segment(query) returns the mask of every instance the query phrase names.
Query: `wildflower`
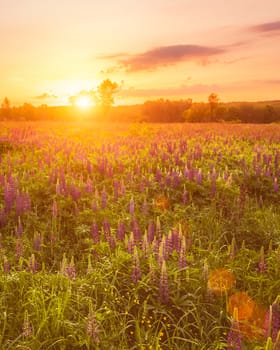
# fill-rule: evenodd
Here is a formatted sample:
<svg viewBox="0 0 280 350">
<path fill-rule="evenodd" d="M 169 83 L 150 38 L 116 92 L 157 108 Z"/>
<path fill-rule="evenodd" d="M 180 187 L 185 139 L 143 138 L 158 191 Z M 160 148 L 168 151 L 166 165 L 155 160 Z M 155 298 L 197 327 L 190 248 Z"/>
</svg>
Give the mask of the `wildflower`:
<svg viewBox="0 0 280 350">
<path fill-rule="evenodd" d="M 98 244 L 100 241 L 100 235 L 97 222 L 93 222 L 92 226 L 91 227 L 91 231 L 92 239 L 94 244 Z"/>
<path fill-rule="evenodd" d="M 230 350 L 242 350 L 242 338 L 241 333 L 239 327 L 238 313 L 238 309 L 236 308 L 234 308 L 233 316 L 232 318 L 230 332 L 229 330 L 227 341 L 228 345 L 227 349 Z"/>
<path fill-rule="evenodd" d="M 129 207 L 129 211 L 130 215 L 133 215 L 134 214 L 135 206 L 134 199 L 132 198 L 131 197 Z"/>
<path fill-rule="evenodd" d="M 229 314 L 233 315 L 234 309 L 234 308 L 238 308 L 238 312 L 239 320 L 247 319 L 251 317 L 255 304 L 253 300 L 249 297 L 247 293 L 243 291 L 244 292 L 239 292 L 234 294 L 229 297 L 228 306 L 228 310 Z"/>
<path fill-rule="evenodd" d="M 21 238 L 17 238 L 16 243 L 16 255 L 18 261 L 22 255 L 23 247 L 22 240 Z"/>
<path fill-rule="evenodd" d="M 221 295 L 225 293 L 228 293 L 233 287 L 235 282 L 235 278 L 233 274 L 230 270 L 224 268 L 221 268 L 211 271 L 209 276 L 207 286 L 211 291 L 213 293 L 217 295 Z"/>
<path fill-rule="evenodd" d="M 277 298 L 270 307 L 266 314 L 265 321 L 265 328 L 266 336 L 270 336 L 272 338 L 273 342 L 276 342 L 278 331 L 279 333 L 280 327 L 280 308 L 279 303 Z"/>
<path fill-rule="evenodd" d="M 34 236 L 34 249 L 35 251 L 39 251 L 41 248 L 41 235 L 37 232 Z"/>
<path fill-rule="evenodd" d="M 141 278 L 141 272 L 139 259 L 137 247 L 135 246 L 134 245 L 133 256 L 133 263 L 132 261 L 133 266 L 132 273 L 132 279 L 134 284 L 136 284 Z"/>
<path fill-rule="evenodd" d="M 69 278 L 75 280 L 76 278 L 76 270 L 74 261 L 74 257 L 72 255 L 70 263 L 67 265 L 66 269 L 66 273 Z"/>
<path fill-rule="evenodd" d="M 23 329 L 22 336 L 26 338 L 32 335 L 32 329 L 29 318 L 29 313 L 28 315 L 27 309 L 24 314 L 23 328 L 21 329 Z"/>
<path fill-rule="evenodd" d="M 159 300 L 163 303 L 165 304 L 168 303 L 169 299 L 169 293 L 168 278 L 166 265 L 166 261 L 164 259 L 161 266 L 160 280 L 159 283 Z"/>
</svg>

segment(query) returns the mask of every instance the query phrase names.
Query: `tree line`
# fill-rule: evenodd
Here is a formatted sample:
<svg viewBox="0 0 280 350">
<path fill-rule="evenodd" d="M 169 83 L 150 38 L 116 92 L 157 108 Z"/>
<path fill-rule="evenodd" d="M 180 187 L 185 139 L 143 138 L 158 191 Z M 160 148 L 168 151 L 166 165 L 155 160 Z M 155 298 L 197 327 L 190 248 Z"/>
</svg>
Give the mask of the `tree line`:
<svg viewBox="0 0 280 350">
<path fill-rule="evenodd" d="M 103 81 L 99 88 L 99 102 L 96 107 L 89 109 L 87 113 L 89 119 L 101 121 L 116 122 L 148 122 L 157 123 L 188 122 L 193 123 L 216 122 L 249 123 L 269 123 L 280 122 L 280 101 L 263 102 L 221 103 L 219 96 L 213 92 L 209 95 L 207 103 L 197 103 L 192 101 L 192 99 L 182 99 L 177 101 L 161 98 L 161 99 L 146 101 L 142 105 L 126 106 L 113 106 L 114 102 L 114 95 L 118 89 L 118 85 L 108 80 Z M 70 106 L 63 106 L 51 107 L 44 105 L 35 108 L 32 104 L 26 103 L 18 107 L 12 107 L 10 100 L 6 97 L 1 104 L 0 113 L 0 120 L 68 120 L 75 119 L 78 113 L 82 113 L 75 106 L 75 99 L 72 98 Z"/>
</svg>

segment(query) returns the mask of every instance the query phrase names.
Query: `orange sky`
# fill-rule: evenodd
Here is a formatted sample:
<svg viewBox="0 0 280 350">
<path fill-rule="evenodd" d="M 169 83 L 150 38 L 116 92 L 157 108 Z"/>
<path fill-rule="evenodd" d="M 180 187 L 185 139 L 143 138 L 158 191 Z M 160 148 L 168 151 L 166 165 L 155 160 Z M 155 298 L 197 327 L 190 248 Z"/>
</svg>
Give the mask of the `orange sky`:
<svg viewBox="0 0 280 350">
<path fill-rule="evenodd" d="M 121 87 L 116 103 L 122 104 L 135 103 L 160 97 L 173 99 L 190 97 L 195 101 L 206 101 L 209 94 L 213 91 L 219 94 L 222 101 L 280 99 L 280 0 L 237 0 L 233 1 L 215 0 L 98 0 L 0 0 L 0 32 L 1 36 L 0 75 L 0 100 L 7 96 L 15 106 L 27 102 L 37 105 L 44 104 L 67 104 L 69 97 L 82 91 L 95 89 L 101 81 L 108 78 L 118 83 Z"/>
</svg>

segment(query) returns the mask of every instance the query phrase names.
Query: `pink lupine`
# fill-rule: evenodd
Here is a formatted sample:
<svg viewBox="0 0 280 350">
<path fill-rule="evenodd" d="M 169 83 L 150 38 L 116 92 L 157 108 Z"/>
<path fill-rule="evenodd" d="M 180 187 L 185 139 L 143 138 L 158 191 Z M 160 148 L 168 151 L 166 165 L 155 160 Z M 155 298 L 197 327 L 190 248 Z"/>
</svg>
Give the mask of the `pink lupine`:
<svg viewBox="0 0 280 350">
<path fill-rule="evenodd" d="M 265 328 L 266 336 L 269 337 L 269 336 L 272 338 L 273 342 L 276 342 L 278 334 L 280 330 L 280 308 L 278 299 L 272 304 L 267 312 L 265 320 Z"/>
<path fill-rule="evenodd" d="M 238 310 L 236 307 L 234 310 L 233 317 L 231 322 L 231 326 L 230 330 L 228 334 L 227 341 L 228 346 L 227 349 L 230 350 L 242 350 L 242 338 L 241 333 L 239 327 L 238 314 Z"/>
<path fill-rule="evenodd" d="M 139 259 L 138 252 L 138 250 L 136 246 L 134 246 L 132 262 L 132 280 L 135 285 L 141 278 L 141 271 Z"/>
<path fill-rule="evenodd" d="M 97 222 L 93 222 L 92 226 L 91 227 L 91 231 L 92 239 L 94 244 L 98 244 L 100 241 L 100 234 Z"/>
</svg>

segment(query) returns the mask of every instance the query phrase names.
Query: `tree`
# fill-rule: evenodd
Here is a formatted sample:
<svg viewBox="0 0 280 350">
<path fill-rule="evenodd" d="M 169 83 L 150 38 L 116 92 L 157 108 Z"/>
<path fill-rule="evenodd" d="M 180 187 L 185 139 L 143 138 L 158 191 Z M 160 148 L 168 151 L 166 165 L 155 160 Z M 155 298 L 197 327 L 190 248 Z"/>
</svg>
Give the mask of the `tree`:
<svg viewBox="0 0 280 350">
<path fill-rule="evenodd" d="M 99 101 L 101 105 L 102 106 L 107 108 L 113 105 L 114 103 L 114 95 L 118 90 L 119 87 L 117 83 L 115 82 L 113 82 L 109 79 L 105 79 L 98 87 L 98 89 Z"/>
<path fill-rule="evenodd" d="M 1 105 L 2 113 L 1 113 L 4 118 L 9 117 L 10 117 L 11 111 L 11 105 L 10 100 L 6 97 L 5 97 Z"/>
<path fill-rule="evenodd" d="M 210 109 L 210 116 L 211 120 L 209 121 L 215 121 L 216 115 L 216 111 L 218 104 L 219 100 L 220 100 L 217 94 L 213 93 L 211 93 L 208 98 L 208 101 Z"/>
</svg>

